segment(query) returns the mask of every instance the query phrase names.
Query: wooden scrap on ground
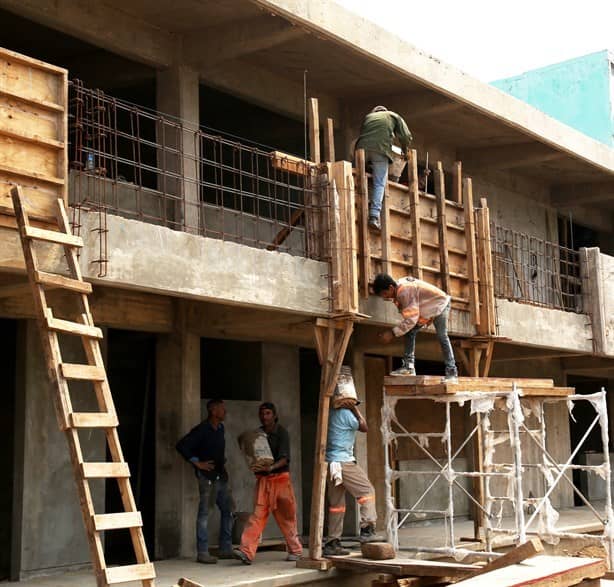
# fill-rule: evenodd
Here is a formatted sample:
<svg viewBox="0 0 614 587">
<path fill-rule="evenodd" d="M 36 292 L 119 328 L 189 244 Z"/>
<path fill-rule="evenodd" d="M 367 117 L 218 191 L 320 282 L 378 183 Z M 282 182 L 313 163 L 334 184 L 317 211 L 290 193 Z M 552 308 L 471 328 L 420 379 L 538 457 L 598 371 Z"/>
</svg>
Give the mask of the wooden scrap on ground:
<svg viewBox="0 0 614 587">
<path fill-rule="evenodd" d="M 202 584 L 194 582 L 186 578 L 180 578 L 178 581 L 177 587 L 204 587 Z"/>
<path fill-rule="evenodd" d="M 473 565 L 403 558 L 375 561 L 365 559 L 361 557 L 348 557 L 332 556 L 328 558 L 335 568 L 354 571 L 366 571 L 374 573 L 385 573 L 400 577 L 414 576 L 419 577 L 442 577 L 463 578 L 477 571 L 480 567 Z"/>
<path fill-rule="evenodd" d="M 364 558 L 374 560 L 386 560 L 395 558 L 396 553 L 392 544 L 385 542 L 374 542 L 370 543 L 361 543 L 361 553 Z"/>
<path fill-rule="evenodd" d="M 494 560 L 475 572 L 474 576 L 479 575 L 522 562 L 543 552 L 544 548 L 540 539 L 536 537 L 520 545 Z"/>
<path fill-rule="evenodd" d="M 518 564 L 514 564 L 461 581 L 455 585 L 466 587 L 513 587 L 569 587 L 580 584 L 584 581 L 602 578 L 607 570 L 606 560 L 600 559 L 541 555 Z"/>
</svg>

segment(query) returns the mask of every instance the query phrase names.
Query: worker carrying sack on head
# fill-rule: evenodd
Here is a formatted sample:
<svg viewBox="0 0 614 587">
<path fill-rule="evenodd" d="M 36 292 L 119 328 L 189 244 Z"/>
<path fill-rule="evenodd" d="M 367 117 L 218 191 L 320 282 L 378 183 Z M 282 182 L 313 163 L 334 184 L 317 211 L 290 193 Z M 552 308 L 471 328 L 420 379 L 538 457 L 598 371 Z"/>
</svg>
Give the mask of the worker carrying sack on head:
<svg viewBox="0 0 614 587">
<path fill-rule="evenodd" d="M 377 275 L 374 280 L 373 289 L 374 294 L 386 300 L 393 301 L 402 316 L 401 322 L 391 330 L 380 333 L 379 337 L 382 342 L 387 344 L 393 341 L 396 337 L 405 336 L 405 351 L 401 368 L 391 372 L 391 375 L 416 375 L 415 368 L 415 342 L 418 331 L 424 326 L 433 323 L 443 353 L 445 364 L 445 382 L 456 382 L 458 374 L 453 351 L 448 334 L 448 321 L 451 304 L 451 297 L 443 291 L 430 283 L 410 277 L 402 278 L 396 281 L 389 275 L 383 273 Z"/>
<path fill-rule="evenodd" d="M 375 534 L 375 526 L 377 517 L 375 503 L 375 491 L 365 472 L 356 462 L 354 455 L 354 448 L 357 431 L 367 433 L 367 424 L 357 407 L 358 400 L 350 397 L 342 399 L 334 397 L 340 394 L 338 388 L 333 398 L 333 406 L 339 406 L 330 410 L 326 454 L 326 460 L 328 464 L 327 486 L 328 490 L 328 535 L 322 551 L 325 556 L 348 555 L 349 551 L 343 548 L 340 541 L 345 513 L 345 493 L 348 492 L 358 501 L 360 513 L 360 542 L 370 542 L 383 539 Z"/>
<path fill-rule="evenodd" d="M 368 223 L 369 227 L 375 230 L 381 230 L 380 213 L 385 190 L 388 178 L 388 172 L 389 164 L 393 162 L 393 139 L 397 139 L 403 152 L 406 152 L 412 139 L 412 135 L 406 123 L 400 115 L 388 110 L 383 106 L 376 106 L 363 120 L 359 138 L 356 144 L 356 149 L 364 149 L 366 162 L 370 164 L 372 176 L 372 189 L 369 195 L 369 218 Z"/>
<path fill-rule="evenodd" d="M 250 565 L 255 557 L 260 538 L 268 520 L 269 514 L 272 513 L 286 541 L 287 551 L 287 561 L 296 561 L 302 556 L 302 545 L 298 537 L 296 511 L 297 507 L 289 471 L 290 457 L 290 442 L 287 430 L 278 424 L 277 410 L 272 402 L 264 402 L 259 406 L 260 431 L 266 434 L 273 460 L 272 464 L 265 458 L 261 458 L 250 467 L 256 476 L 256 483 L 254 501 L 254 510 L 249 518 L 242 534 L 240 547 L 233 550 L 233 556 L 245 564 Z"/>
</svg>

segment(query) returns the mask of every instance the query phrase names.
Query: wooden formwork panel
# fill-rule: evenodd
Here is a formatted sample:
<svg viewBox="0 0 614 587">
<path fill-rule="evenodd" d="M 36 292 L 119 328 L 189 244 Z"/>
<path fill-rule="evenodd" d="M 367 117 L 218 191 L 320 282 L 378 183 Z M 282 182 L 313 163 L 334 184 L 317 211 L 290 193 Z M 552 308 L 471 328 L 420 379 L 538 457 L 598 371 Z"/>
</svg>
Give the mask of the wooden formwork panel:
<svg viewBox="0 0 614 587">
<path fill-rule="evenodd" d="M 67 202 L 67 70 L 0 48 L 0 226 L 15 226 L 10 191 L 13 186 L 21 185 L 24 203 L 29 216 L 38 221 L 55 223 L 56 201 L 59 197 Z"/>
<path fill-rule="evenodd" d="M 388 187 L 388 212 L 389 224 L 387 232 L 389 237 L 389 259 L 385 259 L 385 254 L 382 248 L 382 233 L 368 231 L 371 278 L 378 273 L 386 270 L 387 260 L 393 277 L 398 278 L 413 274 L 412 233 L 409 190 L 407 186 L 389 182 Z M 463 205 L 446 199 L 446 227 L 449 280 L 449 293 L 453 299 L 455 306 L 461 309 L 468 309 L 469 299 L 469 281 L 467 263 L 467 241 Z M 441 272 L 441 255 L 437 204 L 435 195 L 420 192 L 419 197 L 421 266 L 423 280 L 443 288 Z"/>
</svg>

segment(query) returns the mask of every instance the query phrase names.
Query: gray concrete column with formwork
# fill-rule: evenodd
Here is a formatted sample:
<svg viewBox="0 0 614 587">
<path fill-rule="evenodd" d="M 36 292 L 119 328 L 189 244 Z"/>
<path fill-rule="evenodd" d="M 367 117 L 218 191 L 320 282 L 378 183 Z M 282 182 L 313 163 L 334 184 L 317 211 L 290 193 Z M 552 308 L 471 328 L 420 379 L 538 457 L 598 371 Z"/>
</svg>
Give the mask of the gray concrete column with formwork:
<svg viewBox="0 0 614 587">
<path fill-rule="evenodd" d="M 52 401 L 52 393 L 35 320 L 21 321 L 18 328 L 17 370 L 16 451 L 13 556 L 12 566 L 15 579 L 23 579 L 35 573 L 56 570 L 66 566 L 90 565 L 90 555 L 65 438 L 59 429 Z M 70 385 L 72 402 L 76 411 L 96 411 L 97 405 L 93 389 L 87 382 L 73 381 Z M 85 461 L 104 462 L 106 446 L 103 431 L 94 431 L 89 435 L 80 435 Z M 68 362 L 84 362 L 81 342 L 77 337 L 61 336 L 60 341 L 63 359 Z M 105 480 L 94 480 L 90 483 L 95 510 L 104 512 L 105 494 Z"/>
<path fill-rule="evenodd" d="M 176 451 L 175 446 L 180 437 L 201 421 L 200 396 L 200 336 L 190 331 L 183 317 L 183 304 L 180 300 L 176 306 L 175 332 L 169 334 L 159 335 L 156 352 L 156 505 L 155 558 L 165 558 L 196 555 L 195 532 L 198 503 L 198 490 L 194 473 Z"/>
<path fill-rule="evenodd" d="M 174 118 L 181 123 L 181 127 L 171 124 L 159 123 L 157 129 L 157 143 L 162 146 L 158 155 L 160 169 L 178 173 L 179 177 L 175 180 L 163 176 L 158 180 L 167 184 L 157 186 L 161 191 L 175 197 L 182 196 L 182 200 L 176 202 L 174 208 L 176 226 L 188 232 L 199 234 L 201 228 L 199 222 L 199 165 L 200 147 L 197 130 L 200 124 L 199 93 L 199 74 L 192 68 L 182 65 L 176 65 L 157 73 L 156 97 L 157 103 L 157 110 Z"/>
</svg>

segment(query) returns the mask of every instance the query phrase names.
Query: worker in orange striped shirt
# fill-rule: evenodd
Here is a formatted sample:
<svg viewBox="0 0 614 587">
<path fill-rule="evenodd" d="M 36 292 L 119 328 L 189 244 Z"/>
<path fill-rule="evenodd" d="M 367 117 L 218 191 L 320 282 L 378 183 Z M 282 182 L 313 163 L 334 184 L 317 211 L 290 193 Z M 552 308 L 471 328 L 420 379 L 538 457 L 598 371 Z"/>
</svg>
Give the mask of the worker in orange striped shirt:
<svg viewBox="0 0 614 587">
<path fill-rule="evenodd" d="M 373 292 L 381 298 L 393 301 L 402 316 L 401 322 L 391 330 L 380 333 L 379 337 L 382 342 L 390 344 L 396 337 L 405 336 L 405 351 L 401 367 L 390 374 L 393 375 L 416 375 L 415 368 L 415 347 L 416 335 L 421 328 L 433 322 L 443 355 L 445 364 L 445 382 L 456 382 L 458 374 L 453 351 L 448 334 L 448 321 L 451 304 L 451 297 L 443 291 L 430 283 L 410 277 L 402 278 L 396 281 L 389 275 L 382 273 L 375 277 L 373 285 Z"/>
</svg>

